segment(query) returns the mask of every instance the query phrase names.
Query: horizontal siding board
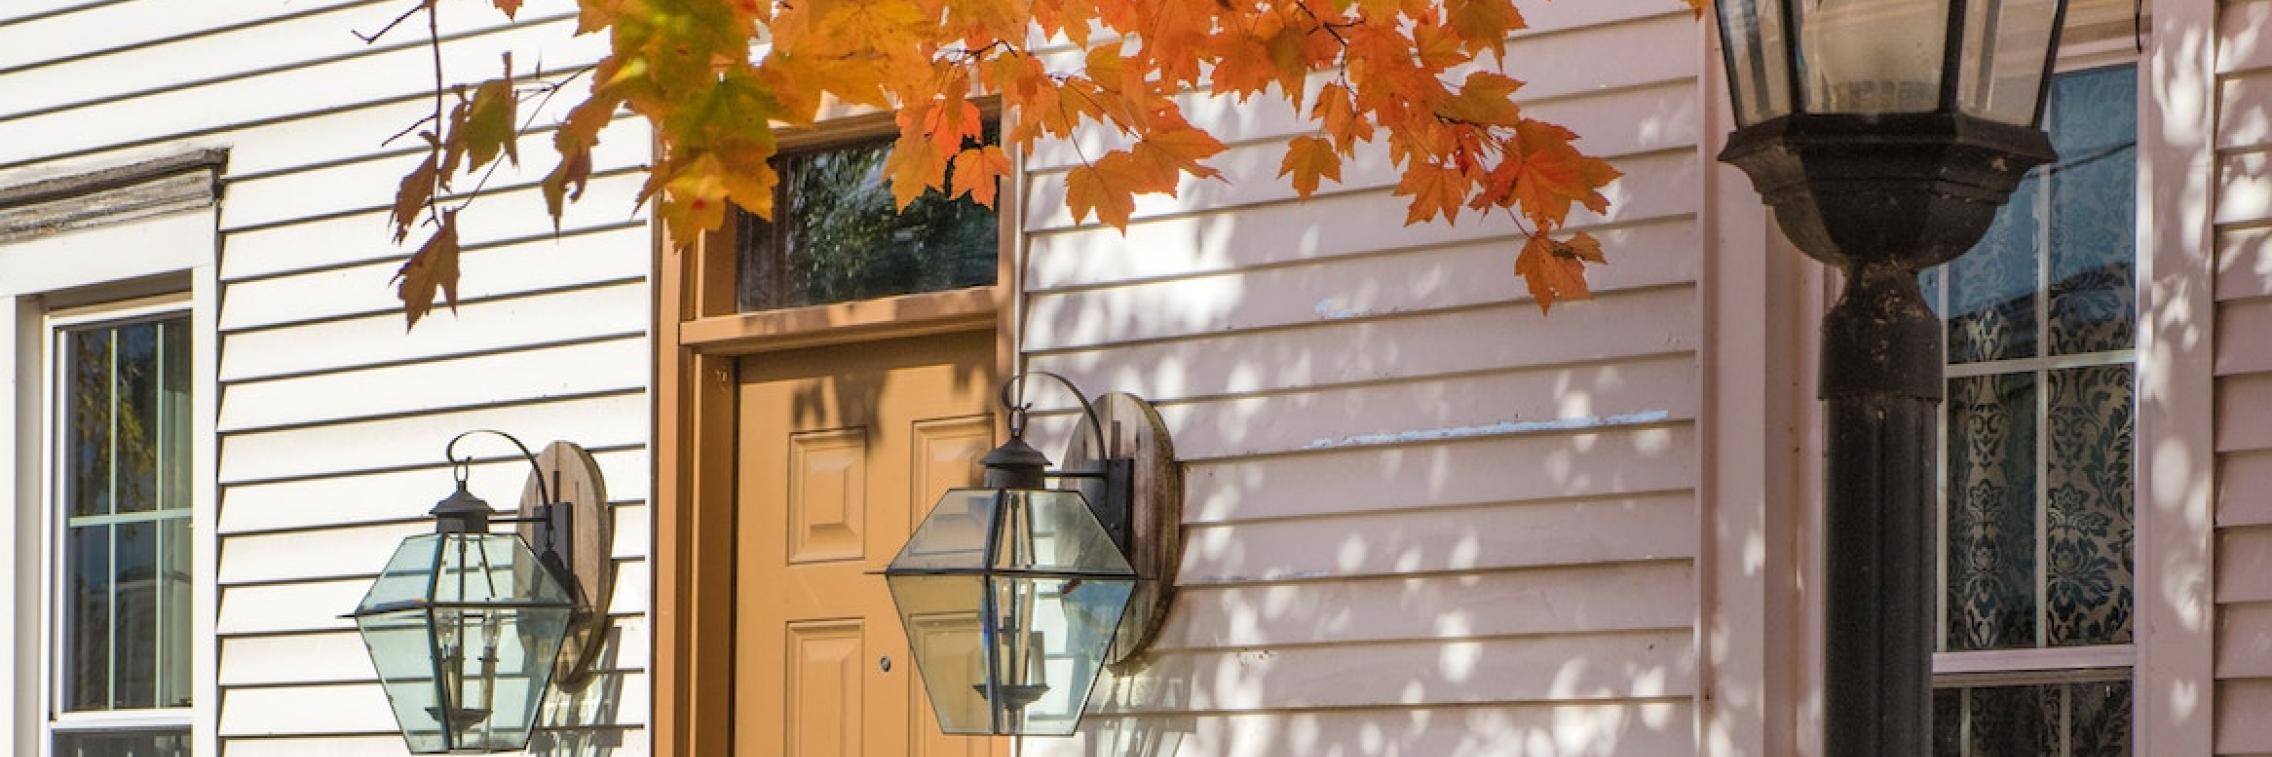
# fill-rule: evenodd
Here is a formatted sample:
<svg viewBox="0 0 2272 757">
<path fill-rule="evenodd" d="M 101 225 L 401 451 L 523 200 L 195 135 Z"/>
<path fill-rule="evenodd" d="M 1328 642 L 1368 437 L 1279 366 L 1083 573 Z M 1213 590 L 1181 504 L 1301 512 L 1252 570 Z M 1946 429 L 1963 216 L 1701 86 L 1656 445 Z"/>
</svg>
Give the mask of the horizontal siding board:
<svg viewBox="0 0 2272 757">
<path fill-rule="evenodd" d="M 359 633 L 349 630 L 296 635 L 232 638 L 221 641 L 220 683 L 223 687 L 296 685 L 376 682 L 378 678 Z M 609 633 L 616 640 L 595 659 L 594 671 L 618 673 L 645 670 L 649 645 L 643 620 L 632 618 L 617 622 Z"/>
<path fill-rule="evenodd" d="M 2272 754 L 2272 718 L 2265 713 L 2272 713 L 2272 677 L 2217 682 L 2214 697 L 2216 712 L 2214 747 L 2216 755 L 2238 757 Z"/>
<path fill-rule="evenodd" d="M 532 239 L 502 246 L 466 251 L 460 257 L 461 276 L 458 291 L 460 302 L 479 301 L 596 282 L 616 282 L 645 277 L 653 232 L 642 222 L 591 231 Z M 402 307 L 393 279 L 403 260 L 389 259 L 373 263 L 227 285 L 219 318 L 220 330 L 231 331 L 397 311 Z"/>
<path fill-rule="evenodd" d="M 1685 702 L 1381 708 L 1377 709 L 1127 718 L 1091 714 L 1084 718 L 1083 732 L 1066 739 L 1025 739 L 1023 757 L 1095 757 L 1109 755 L 1134 757 L 1304 755 L 1323 757 L 1389 756 L 1424 757 L 1690 757 L 1700 753 L 1695 744 L 1693 707 Z"/>
<path fill-rule="evenodd" d="M 1691 351 L 1696 343 L 1696 293 L 1683 286 L 1605 294 L 1592 301 L 1567 303 L 1548 316 L 1529 303 L 1388 319 L 1333 323 L 1319 326 L 1126 345 L 1107 350 L 1028 354 L 1032 367 L 1064 374 L 1082 386 L 1110 386 L 1158 401 L 1423 377 L 1517 366 L 1591 362 Z M 1584 339 L 1558 337 L 1560 324 L 1583 319 L 1589 327 Z"/>
<path fill-rule="evenodd" d="M 1321 581 L 1260 586 L 1184 586 L 1153 645 L 1155 650 L 1225 649 L 1409 640 L 1449 640 L 1521 635 L 1574 634 L 1686 627 L 1695 614 L 1694 571 L 1684 560 L 1651 563 L 1577 566 L 1469 574 Z M 1599 601 L 1611 595 L 1620 601 Z"/>
<path fill-rule="evenodd" d="M 1694 420 L 1697 413 L 1696 369 L 1694 356 L 1675 354 L 1608 363 L 1512 369 L 1500 372 L 1163 403 L 1156 406 L 1174 439 L 1178 458 L 1187 462 L 1455 437 L 1549 433 Z M 1034 419 L 1032 427 L 1037 438 L 1068 438 L 1076 415 L 1062 406 Z"/>
<path fill-rule="evenodd" d="M 2223 74 L 2259 69 L 2272 68 L 2272 39 L 2265 38 L 2264 31 L 2272 28 L 2272 3 L 2257 2 L 2227 4 L 2217 15 L 2218 43 L 2215 47 L 2215 72 Z M 2227 117 L 2234 111 L 2220 111 L 2219 118 Z"/>
<path fill-rule="evenodd" d="M 218 571 L 220 584 L 226 586 L 373 575 L 378 566 L 383 566 L 404 537 L 433 533 L 433 522 L 421 516 L 399 521 L 319 530 L 231 536 L 223 538 Z M 646 508 L 634 507 L 613 508 L 607 514 L 616 524 L 631 520 L 635 534 L 644 535 Z M 636 559 L 646 554 L 644 541 L 626 544 L 619 538 L 611 547 L 611 558 Z M 481 492 L 497 498 L 491 504 L 500 509 L 511 509 L 517 499 L 509 491 Z M 420 500 L 411 500 L 405 510 L 413 510 Z"/>
<path fill-rule="evenodd" d="M 2217 525 L 2221 527 L 2272 525 L 2272 450 L 2220 455 L 2217 473 Z"/>
<path fill-rule="evenodd" d="M 2272 372 L 2223 377 L 2216 380 L 2217 405 L 2216 448 L 2219 452 L 2272 449 Z"/>
<path fill-rule="evenodd" d="M 1185 523 L 1198 524 L 1564 498 L 1613 496 L 1687 489 L 1695 484 L 1695 429 L 1673 426 L 1553 435 L 1490 437 L 1381 448 L 1351 448 L 1322 453 L 1193 464 L 1186 469 Z"/>
<path fill-rule="evenodd" d="M 1152 219 L 1132 223 L 1125 233 L 1112 228 L 1091 226 L 1028 237 L 1027 288 L 1040 290 L 1196 275 L 1346 255 L 1519 237 L 1524 230 L 1503 216 L 1466 216 L 1458 223 L 1433 222 L 1408 226 L 1398 224 L 1405 200 L 1392 196 L 1390 185 L 1359 191 L 1316 195 L 1306 202 L 1289 202 L 1239 209 L 1234 213 L 1207 213 Z M 1593 231 L 1609 220 L 1620 224 L 1692 216 L 1699 207 L 1693 156 L 1662 155 L 1628 162 L 1629 172 L 1605 220 L 1574 209 L 1570 228 Z M 1606 245 L 1605 252 L 1614 260 L 1628 259 L 1627 247 Z"/>
<path fill-rule="evenodd" d="M 82 58 L 2 74 L 12 83 L 0 92 L 0 120 L 29 111 L 49 111 L 100 101 L 105 93 L 126 96 L 230 79 L 252 72 L 267 71 L 393 49 L 425 46 L 425 24 L 408 24 L 370 46 L 351 33 L 376 31 L 404 12 L 393 4 L 344 4 L 305 15 L 284 15 L 270 23 L 234 28 L 221 28 Z M 501 13 L 444 12 L 438 17 L 444 37 L 494 30 L 511 24 Z M 559 13 L 558 3 L 544 1 L 531 17 Z M 500 70 L 494 61 L 479 76 L 495 76 Z"/>
<path fill-rule="evenodd" d="M 276 376 L 348 369 L 362 366 L 455 356 L 570 341 L 645 333 L 649 292 L 643 281 L 543 295 L 463 304 L 453 313 L 442 305 L 407 334 L 403 314 L 391 313 L 275 329 L 224 335 L 220 379 L 230 383 Z"/>
<path fill-rule="evenodd" d="M 1185 174 L 1173 195 L 1146 194 L 1135 198 L 1131 223 L 1192 213 L 1218 212 L 1258 204 L 1294 202 L 1297 197 L 1289 184 L 1277 178 L 1284 153 L 1282 142 L 1236 144 L 1207 162 L 1225 175 L 1219 179 L 1198 179 Z M 1602 156 L 1628 177 L 1643 177 L 1650 181 L 1620 180 L 1601 191 L 1612 205 L 1612 217 L 1618 217 L 1616 207 L 1650 191 L 1675 191 L 1693 186 L 1697 175 L 1695 150 L 1672 149 L 1646 153 Z M 1102 225 L 1094 215 L 1076 224 L 1066 204 L 1064 174 L 1029 175 L 1025 222 L 1029 233 L 1047 233 Z M 1358 148 L 1355 157 L 1345 160 L 1340 183 L 1320 186 L 1320 194 L 1389 189 L 1398 183 L 1401 173 L 1388 162 L 1385 143 Z M 1375 207 L 1369 217 L 1378 223 L 1394 208 L 1401 210 L 1410 200 L 1398 198 L 1391 207 Z M 1581 209 L 1572 210 L 1571 223 L 1580 223 L 1596 216 Z M 1460 215 L 1472 221 L 1479 215 L 1470 209 Z M 1660 184 L 1664 182 L 1686 182 L 1676 187 Z"/>
<path fill-rule="evenodd" d="M 2216 159 L 2217 191 L 2213 217 L 2216 224 L 2240 224 L 2272 220 L 2272 151 L 2257 150 L 2248 152 L 2223 154 Z"/>
<path fill-rule="evenodd" d="M 165 5 L 165 12 L 152 12 L 151 2 L 111 4 L 30 23 L 0 24 L 0 72 L 31 66 L 45 66 L 64 59 L 146 46 L 162 40 L 213 34 L 220 30 L 256 25 L 274 27 L 280 17 L 331 13 L 337 8 L 373 4 L 392 5 L 385 0 L 298 0 L 281 9 L 278 3 L 243 1 L 182 3 L 152 2 Z"/>
<path fill-rule="evenodd" d="M 1332 645 L 1241 651 L 1167 652 L 1154 656 L 1146 670 L 1150 685 L 1128 697 L 1102 686 L 1091 701 L 1092 712 L 1104 714 L 1155 712 L 1236 712 L 1266 710 L 1535 702 L 1572 702 L 1685 696 L 1694 693 L 1694 658 L 1687 630 L 1605 634 L 1369 644 L 1360 648 Z"/>
<path fill-rule="evenodd" d="M 364 735 L 289 736 L 264 738 L 238 737 L 225 740 L 225 757 L 365 757 L 412 757 L 399 734 L 371 734 Z M 584 726 L 566 730 L 541 730 L 532 736 L 531 751 L 537 754 L 646 755 L 650 736 L 642 726 Z"/>
<path fill-rule="evenodd" d="M 1516 97 L 1527 117 L 1565 126 L 1582 136 L 1576 144 L 1589 154 L 1612 155 L 1645 152 L 1695 144 L 1699 140 L 1698 88 L 1690 77 L 1631 83 L 1607 89 L 1588 88 L 1539 102 L 1542 90 L 1525 87 Z M 1281 143 L 1293 135 L 1315 133 L 1317 123 L 1297 116 L 1292 105 L 1274 93 L 1246 100 L 1214 97 L 1211 92 L 1197 91 L 1175 97 L 1191 122 L 1207 124 L 1211 134 L 1226 143 L 1257 142 Z M 1085 157 L 1130 144 L 1130 138 L 1108 130 L 1087 130 L 1076 137 L 1040 141 L 1026 163 L 1028 171 L 1049 172 L 1080 165 Z M 1331 72 L 1311 76 L 1308 95 L 1336 79 Z"/>
<path fill-rule="evenodd" d="M 2255 373 L 2272 373 L 2272 340 L 2265 337 L 2272 332 L 2272 298 L 2256 298 L 2247 300 L 2222 302 L 2216 305 L 2216 319 L 2214 357 L 2214 373 L 2219 376 Z"/>
<path fill-rule="evenodd" d="M 1257 522 L 1188 526 L 1177 583 L 1187 585 L 1227 585 L 1262 582 L 1343 580 L 1396 575 L 1686 559 L 1696 554 L 1694 497 L 1683 492 L 1635 497 L 1538 502 L 1317 518 L 1293 518 Z"/>
<path fill-rule="evenodd" d="M 223 535 L 342 526 L 423 517 L 434 501 L 449 493 L 450 474 L 441 457 L 446 436 L 428 440 L 429 458 L 426 465 L 374 473 L 341 473 L 313 478 L 224 487 L 217 531 Z M 644 501 L 649 495 L 650 458 L 642 447 L 603 449 L 594 453 L 611 501 Z M 493 493 L 499 505 L 516 499 L 529 475 L 524 460 L 484 446 L 469 471 L 468 485 L 473 491 Z"/>
<path fill-rule="evenodd" d="M 2272 142 L 2272 68 L 2222 77 L 2216 85 L 2220 106 L 2215 136 L 2215 147 L 2221 150 L 2247 149 Z M 2272 10 L 2272 4 L 2256 3 L 2258 7 Z M 2272 49 L 2270 45 L 2258 44 L 2259 49 Z"/>
<path fill-rule="evenodd" d="M 546 401 L 644 389 L 648 373 L 648 343 L 642 336 L 615 339 L 291 378 L 233 384 L 224 391 L 219 412 L 219 429 L 223 434 L 286 426 L 341 422 L 376 417 Z"/>
<path fill-rule="evenodd" d="M 364 576 L 281 584 L 223 587 L 220 594 L 215 633 L 223 637 L 284 634 L 352 630 L 354 624 L 339 616 L 352 611 L 370 587 L 381 565 L 374 562 Z M 612 598 L 605 611 L 616 616 L 640 614 L 646 612 L 649 583 L 647 563 L 637 560 L 620 560 L 615 563 L 616 576 Z"/>
<path fill-rule="evenodd" d="M 256 736 L 379 734 L 399 732 L 383 689 L 377 682 L 231 689 L 220 705 L 218 732 L 224 738 Z M 644 672 L 603 675 L 593 685 L 611 689 L 608 701 L 576 701 L 584 697 L 559 696 L 546 700 L 547 726 L 564 720 L 588 725 L 594 712 L 606 712 L 611 725 L 645 725 L 649 710 L 648 686 Z"/>
<path fill-rule="evenodd" d="M 2219 609 L 2219 627 L 2215 668 L 2215 674 L 2218 679 L 2272 678 L 2272 602 L 2259 602 L 2224 606 Z"/>
<path fill-rule="evenodd" d="M 2215 553 L 2217 568 L 2215 584 L 2216 600 L 2219 604 L 2233 604 L 2253 602 L 2272 602 L 2272 581 L 2265 578 L 2272 575 L 2272 528 L 2258 527 L 2220 530 Z"/>
<path fill-rule="evenodd" d="M 226 233 L 220 277 L 228 281 L 405 258 L 424 242 L 423 234 L 394 244 L 385 229 L 391 211 L 366 209 L 310 221 Z M 556 231 L 537 186 L 491 186 L 476 206 L 459 215 L 460 246 L 470 249 L 499 244 L 534 241 L 616 226 L 644 217 L 632 208 L 646 176 L 633 172 L 594 177 L 583 199 L 567 207 Z"/>
<path fill-rule="evenodd" d="M 1531 300 L 1527 286 L 1510 272 L 1522 238 L 1501 239 L 1354 258 L 1324 258 L 1291 265 L 1067 292 L 1029 292 L 1023 342 L 1030 351 L 1052 351 L 1134 341 L 1272 327 L 1319 324 L 1338 320 Z M 1612 264 L 1589 269 L 1588 284 L 1598 293 L 1692 281 L 1696 278 L 1698 227 L 1692 220 L 1680 219 L 1606 231 L 1599 235 L 1606 250 L 1615 251 Z"/>
<path fill-rule="evenodd" d="M 2222 230 L 2217 235 L 2215 296 L 2221 300 L 2272 296 L 2272 226 Z M 2268 103 L 2267 111 L 2272 113 L 2272 103 Z"/>
<path fill-rule="evenodd" d="M 344 472 L 430 464 L 442 445 L 459 432 L 473 428 L 506 428 L 527 439 L 570 439 L 592 448 L 644 443 L 647 432 L 648 399 L 642 394 L 617 395 L 475 411 L 446 413 L 224 436 L 220 444 L 220 479 L 224 484 L 252 480 L 334 475 Z"/>
<path fill-rule="evenodd" d="M 415 155 L 389 155 L 343 164 L 229 183 L 220 223 L 224 233 L 240 228 L 271 225 L 338 214 L 349 209 L 363 211 L 391 209 L 402 178 L 418 166 L 422 158 Z M 489 187 L 527 186 L 538 183 L 553 169 L 557 159 L 550 146 L 550 132 L 521 136 L 521 149 L 526 153 L 518 165 L 500 156 L 502 163 L 491 175 L 489 166 L 475 172 L 455 174 L 453 192 L 470 192 L 487 173 Z M 592 150 L 593 172 L 608 172 L 647 165 L 652 154 L 652 144 L 632 138 L 644 131 L 643 126 L 620 120 Z M 368 237 L 375 244 L 386 240 L 383 230 L 374 230 Z M 426 236 L 414 229 L 413 236 Z"/>
<path fill-rule="evenodd" d="M 235 125 L 319 113 L 345 104 L 373 102 L 432 90 L 432 53 L 422 44 L 349 59 L 315 64 L 155 94 L 106 100 L 35 118 L 0 119 L 0 169 L 57 155 L 72 155 L 211 132 Z M 595 35 L 575 36 L 573 17 L 542 23 L 525 23 L 442 46 L 444 71 L 474 72 L 469 77 L 489 76 L 498 69 L 498 51 L 510 49 L 526 60 L 544 59 L 549 67 L 565 67 L 596 60 L 606 47 L 605 40 Z M 56 129 L 58 119 L 69 119 L 71 129 Z M 230 103 L 229 107 L 212 107 L 212 103 Z"/>
</svg>

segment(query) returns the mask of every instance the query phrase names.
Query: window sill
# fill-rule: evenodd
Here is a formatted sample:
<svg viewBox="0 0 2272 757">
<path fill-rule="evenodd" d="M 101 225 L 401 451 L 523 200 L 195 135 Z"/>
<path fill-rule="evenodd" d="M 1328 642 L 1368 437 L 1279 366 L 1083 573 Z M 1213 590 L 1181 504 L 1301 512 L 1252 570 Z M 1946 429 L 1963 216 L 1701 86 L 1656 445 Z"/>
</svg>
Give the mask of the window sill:
<svg viewBox="0 0 2272 757">
<path fill-rule="evenodd" d="M 709 354 L 742 354 L 820 346 L 880 337 L 915 336 L 993 326 L 999 309 L 1000 287 L 996 285 L 789 309 L 697 318 L 678 324 L 680 343 L 686 347 Z"/>
<path fill-rule="evenodd" d="M 1933 667 L 1936 683 L 1943 685 L 1969 685 L 1979 683 L 2003 683 L 2014 684 L 2067 682 L 2108 679 L 2108 670 L 2124 670 L 2135 667 L 2137 655 L 2134 644 L 1955 652 L 1942 652 L 1934 654 Z"/>
</svg>

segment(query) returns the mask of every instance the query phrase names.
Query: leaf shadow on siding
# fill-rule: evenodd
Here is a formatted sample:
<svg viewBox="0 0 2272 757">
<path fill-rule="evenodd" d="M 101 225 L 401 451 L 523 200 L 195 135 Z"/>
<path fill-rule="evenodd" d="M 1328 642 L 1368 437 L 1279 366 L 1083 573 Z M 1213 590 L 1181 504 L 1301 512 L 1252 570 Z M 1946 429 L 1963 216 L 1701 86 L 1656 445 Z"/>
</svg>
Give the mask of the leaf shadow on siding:
<svg viewBox="0 0 2272 757">
<path fill-rule="evenodd" d="M 1189 239 L 1087 237 L 1050 253 L 1089 260 L 1166 255 L 1168 262 L 1099 263 L 1093 276 L 1044 259 L 1058 288 L 1029 295 L 1025 347 L 1028 367 L 1064 373 L 1090 392 L 1127 391 L 1153 400 L 1171 428 L 1186 477 L 1185 546 L 1175 607 L 1141 671 L 1100 681 L 1078 737 L 1021 740 L 1021 757 L 1640 755 L 1694 754 L 1695 396 L 1693 248 L 1629 250 L 1594 302 L 1562 304 L 1546 319 L 1506 269 L 1519 242 L 1489 224 L 1462 223 L 1463 236 L 1362 251 L 1319 252 L 1347 222 L 1308 214 L 1291 223 L 1252 223 L 1246 213 L 1221 213 L 1188 223 Z M 1053 453 L 1075 430 L 1071 399 L 1051 386 L 1036 394 L 1035 445 Z M 1665 219 L 1622 220 L 1614 209 L 1595 234 L 1662 240 Z"/>
<path fill-rule="evenodd" d="M 549 757 L 576 757 L 613 755 L 624 746 L 625 726 L 620 724 L 620 710 L 626 678 L 637 674 L 619 669 L 618 663 L 625 636 L 621 618 L 605 634 L 606 646 L 593 663 L 595 672 L 576 688 L 556 687 L 545 705 L 546 712 L 540 728 L 532 734 L 528 748 L 531 754 Z"/>
</svg>

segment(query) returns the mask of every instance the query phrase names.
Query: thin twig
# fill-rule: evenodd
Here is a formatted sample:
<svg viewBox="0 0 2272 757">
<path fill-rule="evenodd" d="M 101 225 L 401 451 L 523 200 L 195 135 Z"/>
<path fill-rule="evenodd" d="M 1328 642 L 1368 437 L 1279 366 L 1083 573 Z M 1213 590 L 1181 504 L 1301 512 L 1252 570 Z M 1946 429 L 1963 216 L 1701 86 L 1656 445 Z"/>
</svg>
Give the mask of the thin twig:
<svg viewBox="0 0 2272 757">
<path fill-rule="evenodd" d="M 349 30 L 352 34 L 367 44 L 373 44 L 421 10 L 431 10 L 433 4 L 432 0 L 426 0 L 419 3 L 387 24 L 376 32 L 367 35 L 360 32 Z"/>
</svg>

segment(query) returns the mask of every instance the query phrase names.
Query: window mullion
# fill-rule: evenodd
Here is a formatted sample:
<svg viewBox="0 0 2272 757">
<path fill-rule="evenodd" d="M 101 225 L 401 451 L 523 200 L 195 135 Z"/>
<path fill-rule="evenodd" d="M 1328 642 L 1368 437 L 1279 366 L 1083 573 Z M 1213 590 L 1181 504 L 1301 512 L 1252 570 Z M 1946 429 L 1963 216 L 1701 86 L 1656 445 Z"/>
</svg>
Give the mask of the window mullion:
<svg viewBox="0 0 2272 757">
<path fill-rule="evenodd" d="M 2048 491 L 2050 439 L 2051 370 L 2047 366 L 2036 369 L 2036 434 L 2034 497 L 2035 561 L 2033 576 L 2035 603 L 2035 646 L 2048 647 L 2050 615 L 2048 605 Z M 2035 202 L 2038 247 L 2035 310 L 2039 357 L 2048 360 L 2053 354 L 2051 311 L 2053 256 L 2051 212 L 2058 181 L 2055 171 L 2044 170 Z M 2046 128 L 2053 126 L 2047 119 Z"/>
<path fill-rule="evenodd" d="M 103 709 L 114 709 L 118 700 L 117 691 L 118 669 L 117 663 L 118 617 L 118 526 L 110 525 L 105 530 L 108 564 L 106 580 L 107 598 L 105 648 L 107 674 L 105 684 L 106 693 Z M 118 362 L 118 338 L 114 331 L 106 341 L 108 353 L 107 379 L 108 383 L 108 411 L 106 421 L 106 442 L 108 450 L 106 481 L 109 510 L 115 515 L 119 510 L 117 476 L 119 456 L 118 434 L 119 399 Z"/>
</svg>

